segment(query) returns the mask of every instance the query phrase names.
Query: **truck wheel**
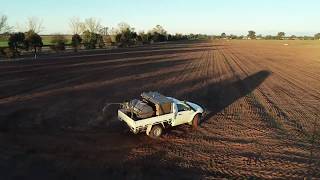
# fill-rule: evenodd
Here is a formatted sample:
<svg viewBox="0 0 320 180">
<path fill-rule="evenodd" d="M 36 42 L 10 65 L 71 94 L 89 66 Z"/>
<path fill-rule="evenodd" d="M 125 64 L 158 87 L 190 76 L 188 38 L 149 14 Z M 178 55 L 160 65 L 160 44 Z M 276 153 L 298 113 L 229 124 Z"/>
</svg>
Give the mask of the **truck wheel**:
<svg viewBox="0 0 320 180">
<path fill-rule="evenodd" d="M 192 124 L 195 129 L 199 127 L 198 126 L 200 121 L 200 115 L 198 114 L 196 114 L 193 119 Z"/>
<path fill-rule="evenodd" d="M 156 125 L 152 127 L 149 133 L 149 136 L 153 138 L 158 138 L 162 135 L 163 129 L 160 125 Z"/>
</svg>

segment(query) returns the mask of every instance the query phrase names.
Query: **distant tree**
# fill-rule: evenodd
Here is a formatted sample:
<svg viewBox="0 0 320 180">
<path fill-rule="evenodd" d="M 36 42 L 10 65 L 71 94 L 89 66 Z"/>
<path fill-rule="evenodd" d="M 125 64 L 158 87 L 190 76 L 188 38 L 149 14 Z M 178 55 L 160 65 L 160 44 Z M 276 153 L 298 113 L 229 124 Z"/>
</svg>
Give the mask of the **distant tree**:
<svg viewBox="0 0 320 180">
<path fill-rule="evenodd" d="M 103 36 L 107 36 L 108 34 L 108 27 L 103 27 L 99 30 L 99 34 L 101 34 Z"/>
<path fill-rule="evenodd" d="M 17 32 L 19 33 L 15 33 L 11 34 L 8 40 L 8 42 L 9 48 L 13 49 L 15 53 L 15 54 L 19 54 L 18 48 L 19 49 L 24 47 L 25 39 L 25 34 L 21 32 Z"/>
<path fill-rule="evenodd" d="M 10 32 L 12 29 L 13 28 L 9 26 L 7 20 L 8 20 L 7 16 L 3 15 L 1 16 L 0 17 L 0 34 L 2 34 Z"/>
<path fill-rule="evenodd" d="M 151 39 L 155 42 L 162 42 L 166 41 L 167 37 L 166 39 L 166 35 L 160 34 L 158 32 L 154 32 L 152 33 L 151 34 Z"/>
<path fill-rule="evenodd" d="M 176 33 L 175 35 L 171 35 L 173 36 L 173 40 L 177 41 L 181 40 L 185 40 L 188 38 L 186 36 L 180 33 Z"/>
<path fill-rule="evenodd" d="M 133 31 L 134 29 L 128 24 L 124 22 L 122 22 L 118 24 L 118 32 L 121 33 L 129 31 Z"/>
<path fill-rule="evenodd" d="M 297 37 L 298 36 L 292 35 L 291 35 L 289 39 L 291 40 L 295 40 Z"/>
<path fill-rule="evenodd" d="M 118 31 L 117 29 L 115 39 L 118 44 L 118 46 L 125 47 L 129 46 L 135 43 L 137 40 L 138 35 L 137 34 L 134 30 L 134 28 L 130 27 L 131 26 L 126 23 L 119 23 L 118 26 Z"/>
<path fill-rule="evenodd" d="M 231 39 L 238 39 L 238 36 L 236 35 L 231 34 L 229 37 Z"/>
<path fill-rule="evenodd" d="M 248 30 L 248 34 L 247 37 L 251 39 L 256 39 L 256 32 L 251 30 L 249 32 Z"/>
<path fill-rule="evenodd" d="M 169 41 L 173 41 L 176 40 L 175 37 L 176 39 L 175 35 L 168 34 L 167 37 L 168 42 Z"/>
<path fill-rule="evenodd" d="M 82 39 L 80 35 L 79 34 L 75 34 L 72 36 L 71 45 L 73 47 L 75 52 L 77 52 L 80 45 L 81 45 Z"/>
<path fill-rule="evenodd" d="M 189 40 L 205 40 L 210 38 L 214 38 L 214 36 L 210 37 L 204 34 L 190 34 L 185 37 Z"/>
<path fill-rule="evenodd" d="M 143 44 L 146 44 L 150 42 L 150 39 L 149 34 L 142 31 L 141 33 L 140 31 L 137 37 L 137 41 L 139 41 Z"/>
<path fill-rule="evenodd" d="M 37 34 L 43 31 L 43 29 L 44 29 L 42 20 L 38 19 L 40 18 L 34 17 L 29 17 L 27 23 L 27 29 L 30 33 L 31 31 Z"/>
<path fill-rule="evenodd" d="M 84 47 L 87 49 L 95 49 L 96 47 L 97 41 L 97 37 L 96 35 L 98 34 L 88 31 L 89 30 L 85 31 L 84 31 L 82 35 L 83 43 Z"/>
<path fill-rule="evenodd" d="M 160 33 L 158 34 L 166 35 L 167 33 L 167 31 L 160 25 L 156 25 L 155 29 L 154 27 L 152 31 L 155 32 Z"/>
<path fill-rule="evenodd" d="M 222 32 L 220 38 L 223 39 L 227 37 L 226 33 L 223 32 L 223 34 Z"/>
<path fill-rule="evenodd" d="M 65 50 L 65 46 L 67 42 L 67 38 L 66 40 L 65 36 L 57 34 L 58 35 L 54 35 L 51 39 L 51 41 L 50 41 L 52 45 L 51 44 L 51 49 L 55 50 L 56 51 L 61 51 Z"/>
<path fill-rule="evenodd" d="M 92 32 L 93 33 L 98 34 L 103 27 L 102 26 L 100 22 L 101 21 L 95 18 L 91 17 L 92 18 L 85 19 L 84 23 L 82 25 L 83 32 L 86 31 Z"/>
<path fill-rule="evenodd" d="M 100 48 L 104 48 L 105 46 L 104 39 L 102 35 L 100 34 L 96 34 L 97 42 L 98 47 Z"/>
<path fill-rule="evenodd" d="M 278 40 L 283 40 L 285 36 L 285 33 L 283 32 L 278 32 L 277 37 Z"/>
<path fill-rule="evenodd" d="M 81 34 L 83 29 L 83 24 L 80 19 L 79 17 L 72 17 L 69 22 L 69 26 L 72 33 L 73 34 Z"/>
<path fill-rule="evenodd" d="M 162 42 L 167 40 L 167 31 L 160 25 L 158 25 L 150 31 L 148 33 L 151 38 L 151 40 L 153 40 L 155 42 Z"/>
<path fill-rule="evenodd" d="M 111 46 L 115 43 L 112 41 L 112 36 L 110 35 L 106 35 L 108 36 L 104 36 L 103 39 L 104 43 L 107 45 Z"/>
<path fill-rule="evenodd" d="M 30 48 L 33 49 L 34 53 L 35 60 L 37 57 L 37 50 L 40 50 L 42 48 L 43 44 L 41 36 L 39 35 L 35 32 L 31 30 L 25 33 L 25 46 L 28 51 Z"/>
<path fill-rule="evenodd" d="M 83 44 L 86 49 L 94 49 L 98 46 L 99 48 L 103 48 L 105 45 L 103 38 L 103 36 L 99 34 L 92 32 L 88 31 L 84 31 L 82 36 Z"/>
<path fill-rule="evenodd" d="M 237 39 L 244 39 L 244 35 L 240 35 L 240 37 L 239 35 Z"/>
<path fill-rule="evenodd" d="M 266 35 L 265 38 L 267 40 L 271 40 L 276 39 L 276 37 L 271 35 Z"/>
<path fill-rule="evenodd" d="M 314 36 L 304 36 L 299 39 L 306 40 L 314 40 Z"/>
<path fill-rule="evenodd" d="M 113 44 L 117 43 L 116 37 L 118 33 L 119 35 L 120 31 L 118 29 L 113 27 L 114 28 L 111 28 L 110 33 L 109 37 L 110 35 L 111 44 Z"/>
<path fill-rule="evenodd" d="M 314 35 L 314 39 L 319 40 L 320 40 L 320 33 L 318 33 Z"/>
<path fill-rule="evenodd" d="M 255 37 L 258 39 L 262 39 L 263 38 L 262 34 L 260 34 Z"/>
</svg>

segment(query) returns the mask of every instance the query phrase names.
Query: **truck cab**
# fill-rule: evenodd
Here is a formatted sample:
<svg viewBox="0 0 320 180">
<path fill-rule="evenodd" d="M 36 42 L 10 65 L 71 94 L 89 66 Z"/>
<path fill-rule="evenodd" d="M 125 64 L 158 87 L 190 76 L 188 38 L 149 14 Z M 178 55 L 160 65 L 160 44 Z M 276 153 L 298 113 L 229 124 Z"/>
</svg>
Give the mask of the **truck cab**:
<svg viewBox="0 0 320 180">
<path fill-rule="evenodd" d="M 203 109 L 199 106 L 193 103 L 184 101 L 180 101 L 176 99 L 171 97 L 166 97 L 171 100 L 172 100 L 173 113 L 174 117 L 172 122 L 172 126 L 177 126 L 183 124 L 187 123 L 186 122 L 190 123 L 193 119 L 195 115 L 199 113 L 201 114 L 203 113 Z"/>
</svg>

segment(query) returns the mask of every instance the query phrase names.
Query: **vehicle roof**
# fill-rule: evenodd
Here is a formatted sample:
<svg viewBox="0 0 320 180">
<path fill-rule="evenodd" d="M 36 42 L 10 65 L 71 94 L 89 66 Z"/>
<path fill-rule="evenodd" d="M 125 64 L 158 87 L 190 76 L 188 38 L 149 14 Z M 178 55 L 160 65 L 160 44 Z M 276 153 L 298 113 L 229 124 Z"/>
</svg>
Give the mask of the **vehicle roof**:
<svg viewBox="0 0 320 180">
<path fill-rule="evenodd" d="M 177 104 L 183 104 L 181 101 L 172 97 L 166 97 L 169 99 L 173 102 Z"/>
</svg>

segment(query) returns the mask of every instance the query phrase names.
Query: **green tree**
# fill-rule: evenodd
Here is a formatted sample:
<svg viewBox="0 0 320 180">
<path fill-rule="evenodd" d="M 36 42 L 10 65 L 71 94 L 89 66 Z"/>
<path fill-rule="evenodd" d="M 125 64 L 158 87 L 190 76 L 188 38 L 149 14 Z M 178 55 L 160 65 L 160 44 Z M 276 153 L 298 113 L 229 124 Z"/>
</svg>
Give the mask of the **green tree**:
<svg viewBox="0 0 320 180">
<path fill-rule="evenodd" d="M 131 45 L 135 43 L 137 40 L 138 35 L 137 34 L 134 30 L 134 28 L 130 27 L 131 26 L 126 23 L 119 23 L 118 26 L 118 30 L 116 34 L 116 39 L 115 37 L 117 44 L 118 42 L 118 46 L 122 47 L 126 47 Z"/>
<path fill-rule="evenodd" d="M 165 35 L 167 34 L 167 32 L 161 25 L 157 25 L 155 26 L 157 27 L 153 28 L 153 32 L 156 32 L 160 34 Z"/>
<path fill-rule="evenodd" d="M 65 37 L 66 36 L 61 35 L 57 34 L 59 35 L 54 35 L 51 39 L 51 41 L 50 41 L 52 45 L 51 46 L 52 49 L 56 51 L 61 51 L 65 50 L 65 47 L 67 40 Z"/>
<path fill-rule="evenodd" d="M 255 37 L 258 39 L 262 39 L 263 38 L 262 34 L 260 34 Z"/>
<path fill-rule="evenodd" d="M 277 38 L 274 36 L 270 35 L 266 35 L 265 38 L 267 40 L 271 40 Z"/>
<path fill-rule="evenodd" d="M 142 44 L 146 44 L 150 42 L 150 38 L 149 34 L 144 32 L 140 32 L 137 37 L 137 41 L 142 42 Z"/>
<path fill-rule="evenodd" d="M 223 39 L 227 37 L 226 33 L 222 32 L 224 33 L 221 33 L 220 38 Z"/>
<path fill-rule="evenodd" d="M 285 32 L 278 32 L 277 37 L 278 40 L 283 40 L 285 36 Z"/>
<path fill-rule="evenodd" d="M 158 25 L 150 31 L 148 32 L 150 33 L 148 33 L 151 38 L 154 42 L 162 42 L 167 40 L 167 31 L 160 25 Z"/>
<path fill-rule="evenodd" d="M 30 48 L 33 49 L 34 53 L 35 60 L 37 57 L 37 51 L 41 49 L 43 45 L 42 39 L 41 36 L 34 32 L 34 31 L 31 30 L 25 33 L 25 35 L 26 39 L 25 37 L 25 46 L 28 51 Z"/>
<path fill-rule="evenodd" d="M 75 52 L 77 52 L 81 44 L 82 40 L 81 36 L 79 34 L 75 34 L 72 36 L 71 45 L 74 49 Z"/>
<path fill-rule="evenodd" d="M 99 49 L 100 48 L 103 48 L 105 45 L 103 38 L 103 36 L 99 34 L 92 32 L 91 32 L 87 30 L 88 31 L 84 31 L 82 37 L 84 38 L 82 38 L 84 46 L 87 49 L 95 49 L 98 44 Z"/>
<path fill-rule="evenodd" d="M 290 40 L 295 40 L 297 37 L 295 35 L 291 35 L 290 38 Z"/>
<path fill-rule="evenodd" d="M 231 34 L 230 37 L 230 39 L 238 39 L 238 36 L 236 35 Z"/>
<path fill-rule="evenodd" d="M 247 37 L 251 39 L 256 39 L 256 32 L 252 30 L 251 30 L 247 32 L 249 33 L 248 34 Z"/>
<path fill-rule="evenodd" d="M 88 31 L 84 31 L 82 35 L 83 39 L 82 37 L 83 41 L 83 44 L 86 49 L 95 49 L 96 47 L 97 42 L 98 42 L 97 38 L 97 34 L 89 31 L 87 30 Z"/>
<path fill-rule="evenodd" d="M 17 32 L 19 33 L 15 33 L 11 34 L 8 40 L 8 44 L 10 48 L 14 50 L 15 54 L 19 54 L 18 48 L 19 49 L 24 47 L 25 39 L 25 34 L 21 32 Z"/>
<path fill-rule="evenodd" d="M 320 40 L 320 33 L 318 33 L 314 35 L 314 39 L 319 40 Z"/>
<path fill-rule="evenodd" d="M 104 39 L 102 35 L 100 34 L 96 34 L 97 42 L 98 47 L 100 48 L 104 48 L 105 46 Z"/>
</svg>

